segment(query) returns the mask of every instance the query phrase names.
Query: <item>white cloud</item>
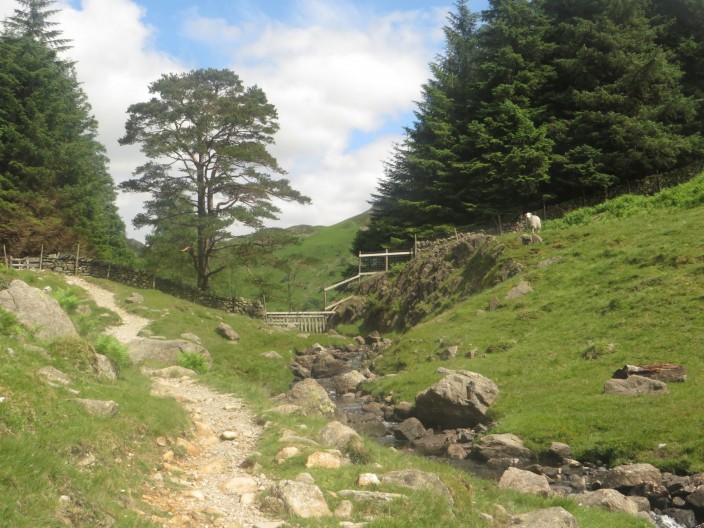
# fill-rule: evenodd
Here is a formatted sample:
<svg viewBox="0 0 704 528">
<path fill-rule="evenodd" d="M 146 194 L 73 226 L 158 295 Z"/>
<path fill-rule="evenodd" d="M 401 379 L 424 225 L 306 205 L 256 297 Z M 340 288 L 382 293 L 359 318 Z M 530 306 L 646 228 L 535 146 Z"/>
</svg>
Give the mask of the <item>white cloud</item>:
<svg viewBox="0 0 704 528">
<path fill-rule="evenodd" d="M 409 115 L 429 74 L 427 66 L 441 43 L 445 12 L 397 11 L 382 15 L 357 8 L 354 3 L 331 0 L 298 0 L 288 22 L 277 21 L 253 11 L 220 10 L 217 17 L 200 16 L 198 8 L 181 10 L 182 27 L 148 27 L 139 0 L 74 0 L 75 8 L 63 0 L 55 6 L 62 11 L 56 21 L 73 46 L 70 54 L 99 124 L 100 141 L 107 147 L 113 177 L 117 183 L 129 178 L 136 167 L 145 161 L 137 147 L 122 147 L 116 142 L 123 134 L 129 105 L 149 99 L 148 85 L 163 74 L 183 72 L 196 67 L 218 67 L 202 56 L 195 67 L 155 47 L 157 31 L 178 34 L 180 47 L 200 51 L 211 46 L 214 58 L 230 52 L 229 66 L 248 84 L 262 87 L 278 111 L 281 128 L 273 151 L 295 188 L 313 199 L 313 205 L 282 204 L 281 226 L 303 223 L 330 225 L 366 210 L 394 141 L 403 133 L 388 126 Z M 143 238 L 144 232 L 133 231 L 131 221 L 142 205 L 138 195 L 121 195 L 117 201 L 131 237 Z M 0 16 L 9 1 L 0 0 Z M 370 134 L 366 143 L 360 140 L 360 133 Z"/>
</svg>

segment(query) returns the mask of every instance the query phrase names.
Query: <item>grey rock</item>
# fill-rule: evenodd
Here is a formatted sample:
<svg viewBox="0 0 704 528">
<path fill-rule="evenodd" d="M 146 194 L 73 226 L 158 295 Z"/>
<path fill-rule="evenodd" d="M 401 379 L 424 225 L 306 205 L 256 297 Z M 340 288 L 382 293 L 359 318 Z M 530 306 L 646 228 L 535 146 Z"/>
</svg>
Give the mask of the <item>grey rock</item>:
<svg viewBox="0 0 704 528">
<path fill-rule="evenodd" d="M 120 406 L 115 402 L 110 400 L 108 401 L 85 399 L 80 398 L 75 401 L 80 404 L 88 413 L 94 416 L 110 418 L 115 417 Z"/>
<path fill-rule="evenodd" d="M 291 514 L 304 518 L 316 518 L 330 516 L 331 512 L 320 489 L 314 484 L 306 482 L 286 480 L 282 480 L 274 484 L 270 491 L 270 495 L 281 500 L 286 511 Z"/>
<path fill-rule="evenodd" d="M 452 428 L 471 427 L 485 420 L 489 407 L 498 396 L 499 390 L 496 384 L 491 380 L 477 373 L 459 370 L 455 371 L 440 368 L 438 372 L 444 373 L 445 377 L 429 388 L 417 394 L 415 403 L 416 415 L 425 425 L 446 428 Z"/>
<path fill-rule="evenodd" d="M 268 359 L 282 359 L 282 357 L 278 352 L 274 351 L 270 351 L 262 353 L 261 352 L 260 356 Z"/>
<path fill-rule="evenodd" d="M 415 469 L 400 470 L 393 471 L 380 475 L 381 485 L 394 485 L 416 490 L 428 491 L 443 496 L 447 501 L 451 508 L 454 504 L 452 495 L 448 488 L 437 475 Z"/>
<path fill-rule="evenodd" d="M 317 414 L 327 416 L 335 415 L 336 407 L 334 403 L 329 397 L 327 391 L 318 383 L 312 379 L 307 379 L 295 384 L 285 397 L 286 403 L 297 405 L 301 407 L 306 414 Z"/>
<path fill-rule="evenodd" d="M 72 381 L 70 377 L 61 371 L 51 366 L 46 366 L 48 367 L 43 367 L 37 370 L 37 373 L 41 376 L 46 379 L 47 383 L 53 386 L 64 385 L 69 385 Z"/>
<path fill-rule="evenodd" d="M 182 333 L 179 338 L 189 341 L 193 342 L 197 344 L 201 344 L 201 339 L 196 335 L 192 333 Z"/>
<path fill-rule="evenodd" d="M 19 280 L 12 280 L 6 290 L 0 291 L 0 307 L 16 316 L 19 323 L 33 331 L 40 340 L 49 340 L 61 337 L 79 337 L 73 324 L 55 299 L 38 289 L 30 286 Z"/>
<path fill-rule="evenodd" d="M 218 334 L 226 339 L 231 341 L 235 341 L 240 339 L 240 337 L 234 329 L 229 325 L 223 322 L 218 324 L 215 330 Z"/>
<path fill-rule="evenodd" d="M 571 514 L 561 507 L 554 507 L 536 511 L 512 517 L 513 522 L 512 526 L 515 528 L 579 528 L 578 522 Z"/>
<path fill-rule="evenodd" d="M 125 302 L 129 304 L 140 304 L 144 302 L 144 298 L 141 294 L 134 292 L 130 295 L 130 296 L 125 299 Z"/>
<path fill-rule="evenodd" d="M 407 498 L 405 495 L 393 493 L 379 492 L 353 490 L 341 490 L 336 493 L 340 497 L 352 500 L 352 501 L 379 504 L 383 504 L 398 500 Z"/>
<path fill-rule="evenodd" d="M 472 456 L 485 461 L 493 459 L 517 459 L 521 461 L 529 461 L 532 457 L 530 450 L 524 446 L 523 441 L 518 437 L 512 434 L 506 433 L 504 434 L 491 434 L 483 437 L 474 443 L 472 450 Z"/>
<path fill-rule="evenodd" d="M 667 385 L 664 382 L 637 375 L 633 375 L 625 379 L 611 379 L 607 381 L 604 387 L 605 393 L 623 396 L 654 395 L 668 393 Z"/>
<path fill-rule="evenodd" d="M 545 476 L 536 474 L 529 471 L 519 469 L 514 467 L 509 467 L 503 474 L 499 482 L 499 487 L 505 489 L 512 489 L 524 493 L 538 495 L 547 497 L 551 492 L 549 482 Z"/>
<path fill-rule="evenodd" d="M 602 489 L 595 491 L 582 493 L 574 497 L 580 505 L 591 507 L 600 507 L 609 511 L 616 512 L 622 512 L 635 515 L 639 512 L 639 508 L 636 503 L 614 489 Z"/>
<path fill-rule="evenodd" d="M 626 491 L 638 487 L 647 487 L 652 488 L 662 486 L 662 476 L 659 470 L 650 464 L 627 464 L 610 469 L 606 474 L 602 483 L 602 488 L 612 488 L 622 491 Z"/>
<path fill-rule="evenodd" d="M 352 370 L 352 371 L 335 376 L 332 380 L 335 391 L 339 394 L 343 394 L 356 391 L 360 385 L 367 380 L 363 374 L 356 370 Z"/>
<path fill-rule="evenodd" d="M 180 357 L 186 353 L 194 353 L 204 357 L 208 366 L 212 366 L 212 359 L 208 351 L 200 345 L 184 340 L 162 340 L 142 338 L 134 340 L 128 344 L 128 349 L 130 357 L 135 364 L 147 363 L 151 365 L 162 366 L 178 365 Z"/>
<path fill-rule="evenodd" d="M 410 442 L 422 437 L 426 434 L 426 430 L 422 423 L 416 418 L 412 417 L 405 420 L 396 426 L 393 431 L 396 439 L 401 441 Z"/>
<path fill-rule="evenodd" d="M 99 377 L 105 379 L 113 381 L 118 378 L 118 370 L 116 365 L 111 359 L 104 355 L 100 354 L 96 354 L 96 363 L 97 373 Z"/>
<path fill-rule="evenodd" d="M 518 285 L 510 290 L 509 291 L 506 296 L 506 300 L 510 300 L 522 297 L 533 291 L 532 287 L 526 282 L 520 282 Z"/>
<path fill-rule="evenodd" d="M 338 421 L 332 421 L 322 428 L 319 434 L 319 440 L 323 445 L 341 450 L 345 450 L 352 438 L 359 438 L 359 434 L 355 430 L 350 427 L 345 425 Z"/>
</svg>

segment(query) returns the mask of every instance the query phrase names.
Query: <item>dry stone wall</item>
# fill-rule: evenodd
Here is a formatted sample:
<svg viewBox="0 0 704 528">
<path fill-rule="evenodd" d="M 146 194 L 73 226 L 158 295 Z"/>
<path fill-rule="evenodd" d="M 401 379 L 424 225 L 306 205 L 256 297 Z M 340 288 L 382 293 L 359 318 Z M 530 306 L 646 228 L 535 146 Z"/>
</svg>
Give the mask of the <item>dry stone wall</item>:
<svg viewBox="0 0 704 528">
<path fill-rule="evenodd" d="M 155 277 L 148 273 L 88 258 L 80 258 L 76 260 L 75 256 L 68 255 L 48 256 L 41 258 L 25 258 L 22 267 L 26 269 L 43 269 L 70 275 L 85 275 L 93 277 L 107 279 L 136 288 L 145 289 L 155 289 L 164 293 L 205 306 L 231 313 L 235 313 L 257 318 L 264 318 L 265 312 L 262 303 L 256 300 L 250 300 L 239 297 L 229 298 L 221 297 L 199 291 L 195 288 L 171 280 Z"/>
</svg>

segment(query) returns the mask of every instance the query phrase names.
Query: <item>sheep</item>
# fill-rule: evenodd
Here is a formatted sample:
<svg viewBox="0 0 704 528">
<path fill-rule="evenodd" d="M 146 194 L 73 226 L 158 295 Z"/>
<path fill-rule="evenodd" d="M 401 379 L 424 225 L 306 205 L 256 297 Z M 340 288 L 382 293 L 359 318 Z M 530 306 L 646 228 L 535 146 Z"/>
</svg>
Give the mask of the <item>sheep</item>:
<svg viewBox="0 0 704 528">
<path fill-rule="evenodd" d="M 528 228 L 530 228 L 533 234 L 537 231 L 541 231 L 541 221 L 539 217 L 528 212 L 524 215 L 526 222 Z"/>
</svg>

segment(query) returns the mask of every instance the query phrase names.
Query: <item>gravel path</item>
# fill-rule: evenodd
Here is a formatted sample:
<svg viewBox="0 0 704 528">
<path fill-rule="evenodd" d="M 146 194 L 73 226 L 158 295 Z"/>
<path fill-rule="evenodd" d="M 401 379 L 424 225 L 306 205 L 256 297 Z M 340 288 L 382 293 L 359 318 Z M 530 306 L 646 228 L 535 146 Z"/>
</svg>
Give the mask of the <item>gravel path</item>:
<svg viewBox="0 0 704 528">
<path fill-rule="evenodd" d="M 150 519 L 161 527 L 199 528 L 213 527 L 232 528 L 273 528 L 283 525 L 282 521 L 270 520 L 256 508 L 256 494 L 273 484 L 263 475 L 251 475 L 239 466 L 254 453 L 263 428 L 241 399 L 229 394 L 218 393 L 188 377 L 176 378 L 157 378 L 153 379 L 152 392 L 156 395 L 173 397 L 184 406 L 191 415 L 195 427 L 194 436 L 187 438 L 160 438 L 157 443 L 163 448 L 162 468 L 153 474 L 151 482 L 145 485 L 143 491 L 143 499 L 165 513 Z M 98 305 L 116 311 L 124 323 L 106 332 L 125 343 L 134 340 L 149 320 L 128 313 L 116 305 L 112 293 L 79 277 L 72 277 L 67 281 L 86 290 Z"/>
</svg>

